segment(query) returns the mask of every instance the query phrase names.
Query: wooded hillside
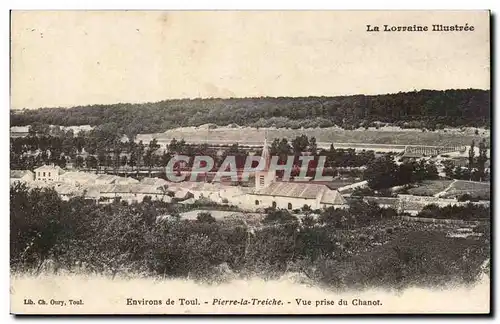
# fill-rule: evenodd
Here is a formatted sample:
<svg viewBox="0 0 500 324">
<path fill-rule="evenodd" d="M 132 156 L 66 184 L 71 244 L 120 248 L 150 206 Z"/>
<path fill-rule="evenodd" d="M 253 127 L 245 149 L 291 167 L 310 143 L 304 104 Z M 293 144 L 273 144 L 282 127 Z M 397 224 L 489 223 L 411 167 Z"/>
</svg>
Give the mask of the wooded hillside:
<svg viewBox="0 0 500 324">
<path fill-rule="evenodd" d="M 128 134 L 162 132 L 169 129 L 181 126 L 197 126 L 208 123 L 213 123 L 222 126 L 236 123 L 241 126 L 306 128 L 313 127 L 329 127 L 335 125 L 348 129 L 373 125 L 374 120 L 408 128 L 440 128 L 446 126 L 471 126 L 475 127 L 490 126 L 490 92 L 485 90 L 465 89 L 443 91 L 425 90 L 403 93 L 367 96 L 363 95 L 324 97 L 298 97 L 218 99 L 190 99 L 168 100 L 152 103 L 135 104 L 121 103 L 110 105 L 100 105 L 80 106 L 67 109 L 53 108 L 45 108 L 33 110 L 11 111 L 11 126 L 29 125 L 36 122 L 41 123 L 67 126 L 88 124 L 96 126 L 114 122 L 118 128 Z"/>
</svg>

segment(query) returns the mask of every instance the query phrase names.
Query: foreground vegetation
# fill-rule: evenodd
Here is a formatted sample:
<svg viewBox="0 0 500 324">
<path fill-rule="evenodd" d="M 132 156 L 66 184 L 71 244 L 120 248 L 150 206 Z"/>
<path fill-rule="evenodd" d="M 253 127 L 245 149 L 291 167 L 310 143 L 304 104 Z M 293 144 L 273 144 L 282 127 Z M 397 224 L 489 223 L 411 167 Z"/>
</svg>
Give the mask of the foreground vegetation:
<svg viewBox="0 0 500 324">
<path fill-rule="evenodd" d="M 313 217 L 313 211 L 303 207 L 301 218 L 284 210 L 269 209 L 260 224 L 251 226 L 238 219 L 216 221 L 207 213 L 201 214 L 196 221 L 181 220 L 178 205 L 149 201 L 129 205 L 117 202 L 104 206 L 98 206 L 79 197 L 66 202 L 60 200 L 53 189 L 27 189 L 23 184 L 10 187 L 11 233 L 10 239 L 11 269 L 16 272 L 40 273 L 49 262 L 55 271 L 83 271 L 98 274 L 139 274 L 152 277 L 183 278 L 215 282 L 232 278 L 246 278 L 256 276 L 272 279 L 288 273 L 300 273 L 313 284 L 339 289 L 366 287 L 404 288 L 410 286 L 431 286 L 455 283 L 474 283 L 482 271 L 481 266 L 490 256 L 489 224 L 476 228 L 481 236 L 466 238 L 447 238 L 448 225 L 425 224 L 412 222 L 406 223 L 398 219 L 395 210 L 384 210 L 375 205 L 354 201 L 348 211 L 329 209 L 314 212 L 319 216 Z M 489 214 L 489 209 L 464 209 L 461 213 L 476 214 L 481 218 Z M 172 215 L 158 222 L 158 216 L 166 214 Z M 439 215 L 440 209 L 432 208 L 431 212 Z"/>
<path fill-rule="evenodd" d="M 27 125 L 37 122 L 48 124 L 69 126 L 74 125 L 88 125 L 96 126 L 106 124 L 113 124 L 124 133 L 133 137 L 138 134 L 160 132 L 181 126 L 197 126 L 208 123 L 223 125 L 237 124 L 242 126 L 290 128 L 294 129 L 339 126 L 345 129 L 373 126 L 378 121 L 408 128 L 426 128 L 431 130 L 448 126 L 458 127 L 463 126 L 481 127 L 490 125 L 490 92 L 483 90 L 466 89 L 440 91 L 426 90 L 394 94 L 376 95 L 362 95 L 327 97 L 268 98 L 194 99 L 168 100 L 155 103 L 80 106 L 68 109 L 50 108 L 11 113 L 11 126 Z"/>
</svg>

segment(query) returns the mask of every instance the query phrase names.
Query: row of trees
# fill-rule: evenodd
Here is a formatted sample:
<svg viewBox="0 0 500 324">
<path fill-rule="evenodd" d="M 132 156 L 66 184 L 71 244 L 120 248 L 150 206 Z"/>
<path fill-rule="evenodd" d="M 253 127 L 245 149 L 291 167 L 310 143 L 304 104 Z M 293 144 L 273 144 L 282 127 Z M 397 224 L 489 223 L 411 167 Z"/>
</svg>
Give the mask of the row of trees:
<svg viewBox="0 0 500 324">
<path fill-rule="evenodd" d="M 467 167 L 457 166 L 451 160 L 447 160 L 443 161 L 444 170 L 443 170 L 447 177 L 454 179 L 474 181 L 490 181 L 491 173 L 487 171 L 487 163 L 489 159 L 488 154 L 488 147 L 484 139 L 479 143 L 479 154 L 476 158 L 475 148 L 475 144 L 474 140 L 469 148 L 469 154 L 467 163 Z"/>
<path fill-rule="evenodd" d="M 35 130 L 26 137 L 11 138 L 11 169 L 31 169 L 44 164 L 55 164 L 64 168 L 68 162 L 72 162 L 75 168 L 112 168 L 117 169 L 121 167 L 166 167 L 173 155 L 200 156 L 211 156 L 215 162 L 214 169 L 218 169 L 227 156 L 235 156 L 238 167 L 243 167 L 246 159 L 250 153 L 250 149 L 241 147 L 236 143 L 230 146 L 216 148 L 210 147 L 206 144 L 188 144 L 183 140 L 174 139 L 164 148 L 154 139 L 145 144 L 141 141 L 137 142 L 131 139 L 123 140 L 117 134 L 113 134 L 108 130 L 100 128 L 90 131 L 82 131 L 75 136 L 71 130 L 65 131 L 58 128 L 42 127 L 45 125 L 36 125 Z M 280 157 L 280 163 L 285 163 L 288 156 L 295 155 L 297 166 L 300 162 L 298 157 L 305 153 L 315 156 L 316 160 L 311 163 L 312 168 L 317 161 L 317 155 L 326 156 L 326 167 L 357 167 L 366 165 L 376 157 L 372 151 L 356 153 L 354 149 L 335 149 L 332 144 L 330 149 L 318 151 L 315 138 L 300 134 L 289 142 L 286 138 L 274 139 L 270 146 L 270 153 Z M 262 150 L 258 149 L 254 154 L 260 155 Z"/>
<path fill-rule="evenodd" d="M 456 126 L 490 126 L 490 92 L 483 90 L 465 89 L 438 91 L 426 90 L 392 94 L 366 96 L 362 95 L 327 97 L 300 97 L 294 98 L 286 97 L 270 98 L 192 99 L 168 100 L 155 103 L 139 104 L 123 104 L 80 106 L 67 109 L 49 108 L 11 112 L 11 125 L 16 126 L 27 125 L 37 122 L 56 125 L 89 125 L 96 126 L 111 123 L 115 124 L 120 132 L 132 137 L 140 133 L 154 133 L 181 126 L 197 126 L 208 123 L 214 123 L 220 125 L 269 126 L 298 128 L 303 127 L 325 127 L 336 125 L 346 128 L 372 125 L 375 120 L 405 127 L 438 128 L 443 125 Z"/>
<path fill-rule="evenodd" d="M 491 181 L 491 173 L 485 170 L 481 172 L 476 168 L 470 169 L 467 167 L 455 166 L 452 161 L 443 161 L 444 168 L 444 172 L 448 178 L 461 180 L 478 181 Z"/>
<path fill-rule="evenodd" d="M 355 149 L 336 149 L 332 143 L 329 149 L 322 149 L 318 151 L 318 149 L 315 137 L 309 137 L 306 135 L 301 135 L 296 137 L 290 142 L 285 138 L 275 138 L 271 144 L 269 154 L 279 156 L 281 161 L 285 161 L 287 156 L 292 155 L 297 157 L 305 153 L 315 156 L 326 156 L 326 166 L 331 167 L 356 167 L 365 166 L 376 158 L 373 151 L 368 151 L 356 152 Z"/>
<path fill-rule="evenodd" d="M 10 161 L 11 169 L 32 169 L 44 164 L 54 164 L 64 168 L 70 161 L 77 168 L 119 168 L 120 166 L 143 167 L 166 166 L 171 156 L 165 152 L 161 154 L 156 154 L 160 146 L 154 138 L 147 146 L 141 142 L 115 140 L 110 143 L 101 142 L 99 136 L 91 132 L 83 132 L 74 137 L 72 131 L 64 132 L 65 136 L 45 135 L 30 135 L 26 137 L 11 138 L 10 147 Z"/>
<path fill-rule="evenodd" d="M 375 159 L 369 163 L 364 173 L 364 177 L 368 182 L 369 187 L 374 190 L 381 190 L 397 186 L 409 184 L 426 180 L 434 180 L 439 178 L 438 172 L 436 166 L 431 162 L 426 162 L 422 160 L 418 162 L 414 161 L 408 161 L 401 164 L 397 165 L 392 156 L 388 154 Z"/>
<path fill-rule="evenodd" d="M 473 175 L 479 179 L 479 181 L 484 181 L 486 177 L 485 169 L 486 169 L 485 165 L 488 160 L 487 151 L 487 146 L 484 138 L 479 144 L 479 156 L 475 159 L 475 144 L 474 140 L 473 140 L 469 150 L 469 160 L 468 169 L 471 179 Z M 472 172 L 475 171 L 475 174 Z"/>
<path fill-rule="evenodd" d="M 490 209 L 477 205 L 470 203 L 465 206 L 450 206 L 440 207 L 436 205 L 431 204 L 424 207 L 422 211 L 417 215 L 419 217 L 441 219 L 455 219 L 468 221 L 473 220 L 489 220 L 491 216 Z"/>
</svg>

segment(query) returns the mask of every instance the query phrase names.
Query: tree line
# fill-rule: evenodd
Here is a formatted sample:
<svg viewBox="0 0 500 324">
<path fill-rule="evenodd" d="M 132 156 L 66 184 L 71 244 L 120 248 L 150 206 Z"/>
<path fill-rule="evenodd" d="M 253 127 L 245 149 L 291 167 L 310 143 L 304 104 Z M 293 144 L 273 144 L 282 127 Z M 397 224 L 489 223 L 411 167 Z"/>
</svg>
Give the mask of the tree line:
<svg viewBox="0 0 500 324">
<path fill-rule="evenodd" d="M 215 161 L 214 170 L 218 169 L 227 156 L 235 156 L 236 166 L 243 169 L 247 157 L 251 154 L 261 155 L 262 149 L 248 148 L 242 147 L 237 143 L 219 147 L 211 147 L 204 143 L 200 144 L 187 144 L 184 139 L 172 139 L 168 145 L 160 145 L 154 137 L 149 143 L 137 142 L 130 138 L 124 140 L 117 132 L 106 127 L 99 127 L 90 131 L 82 131 L 75 135 L 72 130 L 65 131 L 57 127 L 52 129 L 47 125 L 38 124 L 30 129 L 30 133 L 25 137 L 11 138 L 10 145 L 10 163 L 11 169 L 33 169 L 44 164 L 54 164 L 64 168 L 70 161 L 76 169 L 117 169 L 127 167 L 134 169 L 145 168 L 166 167 L 173 156 L 178 155 L 184 155 L 191 157 L 190 164 L 192 164 L 195 156 L 210 156 Z M 310 164 L 313 169 L 317 163 L 317 155 L 326 156 L 326 166 L 330 168 L 345 167 L 358 167 L 366 165 L 375 158 L 373 151 L 357 152 L 353 149 L 337 149 L 332 146 L 328 149 L 318 150 L 315 138 L 300 134 L 289 142 L 286 138 L 277 138 L 272 141 L 269 150 L 271 155 L 280 156 L 279 163 L 286 163 L 288 156 L 295 156 L 295 165 L 300 165 L 299 157 L 305 153 L 316 157 Z"/>
<path fill-rule="evenodd" d="M 487 171 L 486 162 L 490 159 L 487 153 L 488 147 L 484 138 L 479 144 L 478 148 L 479 154 L 476 158 L 475 153 L 475 141 L 473 140 L 469 148 L 468 158 L 466 167 L 459 166 L 455 166 L 453 162 L 449 160 L 443 161 L 444 171 L 447 177 L 454 179 L 474 181 L 490 181 L 491 176 L 491 172 Z"/>
<path fill-rule="evenodd" d="M 178 205 L 146 200 L 141 203 L 128 204 L 121 202 L 97 206 L 80 196 L 63 202 L 52 188 L 30 189 L 19 183 L 10 189 L 10 264 L 13 271 L 39 273 L 50 260 L 54 265 L 54 271 L 84 271 L 91 273 L 116 275 L 125 274 L 141 274 L 152 277 L 189 278 L 200 280 L 221 280 L 221 274 L 244 277 L 257 275 L 269 278 L 278 277 L 287 272 L 300 272 L 315 283 L 330 287 L 351 288 L 359 284 L 370 286 L 404 287 L 418 283 L 427 284 L 428 279 L 450 281 L 456 279 L 474 281 L 479 273 L 481 264 L 488 255 L 487 244 L 481 241 L 473 242 L 458 240 L 452 244 L 443 244 L 444 233 L 429 237 L 428 230 L 415 231 L 415 224 L 408 226 L 394 221 L 395 211 L 381 209 L 373 203 L 353 202 L 349 210 L 325 209 L 319 212 L 319 217 L 313 217 L 313 211 L 302 207 L 303 219 L 285 210 L 269 208 L 259 227 L 238 220 L 216 220 L 208 213 L 200 213 L 195 221 L 183 220 L 178 214 Z M 471 253 L 472 259 L 462 257 L 466 252 Z M 163 220 L 157 216 L 172 215 Z M 376 242 L 390 242 L 382 245 Z"/>
<path fill-rule="evenodd" d="M 420 182 L 424 180 L 434 180 L 439 179 L 437 168 L 433 162 L 419 161 L 406 161 L 397 166 L 392 155 L 387 154 L 371 161 L 364 172 L 364 179 L 368 181 L 368 186 L 374 190 L 384 190 L 396 186 L 400 186 Z"/>
<path fill-rule="evenodd" d="M 452 219 L 469 221 L 476 220 L 489 220 L 491 216 L 490 209 L 477 205 L 470 203 L 465 206 L 450 206 L 440 207 L 436 205 L 432 204 L 425 206 L 422 211 L 420 211 L 417 217 L 429 218 L 442 219 Z"/>
<path fill-rule="evenodd" d="M 325 97 L 277 97 L 214 99 L 190 99 L 168 100 L 153 103 L 135 104 L 121 103 L 110 105 L 99 105 L 79 106 L 66 109 L 54 108 L 42 108 L 34 110 L 11 111 L 10 118 L 12 126 L 29 125 L 36 122 L 47 124 L 68 126 L 79 125 L 90 125 L 95 126 L 111 124 L 130 137 L 143 133 L 155 133 L 182 126 L 199 126 L 208 122 L 223 126 L 235 124 L 242 126 L 265 127 L 287 127 L 295 129 L 301 128 L 338 126 L 347 129 L 374 126 L 381 122 L 408 128 L 421 128 L 434 129 L 446 126 L 461 127 L 459 126 L 490 127 L 490 92 L 485 90 L 467 89 L 438 91 L 434 90 L 426 90 L 379 95 L 360 95 Z"/>
</svg>

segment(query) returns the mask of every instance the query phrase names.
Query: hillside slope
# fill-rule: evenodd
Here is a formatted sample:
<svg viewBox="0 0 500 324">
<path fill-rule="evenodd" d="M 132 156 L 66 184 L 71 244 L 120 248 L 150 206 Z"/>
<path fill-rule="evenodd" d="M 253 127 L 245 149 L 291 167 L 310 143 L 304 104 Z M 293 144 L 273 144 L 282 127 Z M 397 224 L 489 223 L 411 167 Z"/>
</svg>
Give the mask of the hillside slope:
<svg viewBox="0 0 500 324">
<path fill-rule="evenodd" d="M 365 96 L 361 95 L 326 97 L 298 97 L 219 99 L 190 99 L 168 100 L 154 103 L 132 104 L 122 103 L 111 105 L 95 105 L 74 107 L 69 109 L 47 108 L 33 110 L 11 111 L 11 126 L 19 126 L 40 123 L 66 126 L 75 125 L 89 125 L 96 126 L 108 124 L 130 135 L 161 132 L 181 126 L 197 126 L 208 123 L 213 123 L 222 126 L 236 124 L 240 126 L 290 128 L 294 129 L 339 126 L 346 129 L 374 126 L 376 121 L 408 128 L 424 128 L 432 129 L 447 126 L 459 127 L 463 126 L 482 127 L 490 127 L 490 92 L 485 90 L 464 89 L 440 91 L 425 90 L 403 93 Z"/>
</svg>

